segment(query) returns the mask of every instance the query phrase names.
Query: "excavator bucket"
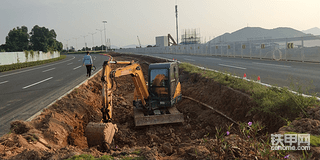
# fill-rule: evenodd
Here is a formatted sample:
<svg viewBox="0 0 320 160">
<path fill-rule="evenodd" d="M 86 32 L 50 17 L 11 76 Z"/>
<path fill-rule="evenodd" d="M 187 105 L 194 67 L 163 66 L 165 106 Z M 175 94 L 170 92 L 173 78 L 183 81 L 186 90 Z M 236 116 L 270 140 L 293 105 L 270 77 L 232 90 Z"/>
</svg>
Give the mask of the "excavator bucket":
<svg viewBox="0 0 320 160">
<path fill-rule="evenodd" d="M 170 107 L 169 109 L 160 111 L 159 110 L 159 114 L 155 114 L 149 115 L 144 114 L 141 110 L 134 108 L 134 116 L 135 126 L 141 126 L 154 125 L 161 124 L 176 123 L 180 123 L 184 122 L 184 119 L 183 114 L 178 111 L 176 107 Z"/>
<path fill-rule="evenodd" d="M 104 149 L 110 149 L 110 146 L 112 142 L 114 135 L 118 130 L 116 124 L 108 123 L 99 123 L 89 122 L 85 130 L 85 135 L 87 139 L 88 146 L 91 147 L 95 146 L 99 146 Z"/>
</svg>

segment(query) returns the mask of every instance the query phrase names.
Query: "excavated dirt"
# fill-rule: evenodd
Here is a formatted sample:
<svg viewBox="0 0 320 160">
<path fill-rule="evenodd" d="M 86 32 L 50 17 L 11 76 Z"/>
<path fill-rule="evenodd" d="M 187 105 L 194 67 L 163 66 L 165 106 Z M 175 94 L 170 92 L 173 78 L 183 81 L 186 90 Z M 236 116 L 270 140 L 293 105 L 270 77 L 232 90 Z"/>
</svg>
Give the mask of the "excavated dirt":
<svg viewBox="0 0 320 160">
<path fill-rule="evenodd" d="M 87 141 L 84 135 L 84 129 L 89 122 L 100 122 L 102 115 L 100 110 L 102 106 L 101 97 L 101 85 L 100 81 L 101 73 L 97 75 L 46 109 L 42 113 L 30 122 L 16 121 L 11 122 L 11 133 L 7 134 L 0 138 L 0 159 L 66 159 L 75 155 L 88 154 L 98 157 L 105 155 L 111 155 L 116 158 L 120 158 L 124 156 L 131 157 L 143 156 L 148 159 L 250 159 L 261 158 L 261 153 L 252 147 L 247 137 L 241 136 L 238 126 L 219 114 L 206 107 L 188 99 L 184 99 L 176 105 L 177 109 L 184 114 L 185 122 L 181 124 L 171 124 L 141 127 L 135 127 L 133 115 L 133 96 L 134 86 L 130 76 L 116 77 L 117 89 L 113 95 L 113 123 L 117 124 L 119 130 L 114 137 L 114 145 L 110 151 L 103 151 L 98 147 L 88 148 Z M 253 114 L 248 114 L 249 110 L 256 105 L 247 94 L 218 84 L 212 79 L 206 79 L 197 74 L 191 74 L 180 69 L 180 79 L 182 87 L 182 94 L 207 104 L 220 111 L 237 122 L 261 122 L 267 127 L 257 134 L 274 133 L 285 123 L 273 117 L 269 117 L 259 113 Z M 292 122 L 292 127 L 281 128 L 280 131 L 292 131 L 315 134 L 319 134 L 320 121 L 319 108 L 308 111 L 311 116 Z M 111 53 L 115 60 L 132 60 L 139 61 L 147 81 L 148 63 L 164 62 L 164 60 L 142 56 Z M 228 149 L 221 147 L 223 143 L 216 139 L 217 129 L 221 129 L 221 133 L 225 135 L 225 144 L 229 145 Z M 317 147 L 313 147 L 313 151 L 318 154 Z M 232 134 L 227 136 L 225 134 L 227 130 Z M 122 65 L 114 65 L 119 68 Z M 226 128 L 231 125 L 231 129 Z"/>
</svg>

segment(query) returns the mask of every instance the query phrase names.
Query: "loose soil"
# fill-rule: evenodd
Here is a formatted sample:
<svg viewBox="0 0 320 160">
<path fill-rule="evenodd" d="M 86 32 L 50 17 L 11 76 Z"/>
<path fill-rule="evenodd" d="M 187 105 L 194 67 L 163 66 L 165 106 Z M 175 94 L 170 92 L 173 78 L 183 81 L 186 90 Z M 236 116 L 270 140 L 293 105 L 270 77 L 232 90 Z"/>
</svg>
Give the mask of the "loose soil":
<svg viewBox="0 0 320 160">
<path fill-rule="evenodd" d="M 133 115 L 133 97 L 134 85 L 130 76 L 116 77 L 117 89 L 113 95 L 113 123 L 117 124 L 119 130 L 114 137 L 114 144 L 111 150 L 104 151 L 97 147 L 88 148 L 87 142 L 84 132 L 86 125 L 90 122 L 100 122 L 102 115 L 100 109 L 102 107 L 100 73 L 98 74 L 76 89 L 46 109 L 30 122 L 20 121 L 12 121 L 11 126 L 11 132 L 0 138 L 0 159 L 67 159 L 75 155 L 88 154 L 98 157 L 105 155 L 111 155 L 117 159 L 124 157 L 143 157 L 149 159 L 250 159 L 261 158 L 261 154 L 251 146 L 250 139 L 240 134 L 239 127 L 221 115 L 206 107 L 188 99 L 184 99 L 176 105 L 177 109 L 184 114 L 185 123 L 179 124 L 170 124 L 140 127 L 135 127 Z M 293 131 L 304 133 L 319 134 L 320 123 L 319 108 L 310 109 L 308 112 L 311 116 L 292 122 L 293 127 L 282 127 L 285 123 L 278 119 L 258 113 L 248 114 L 249 110 L 256 105 L 247 94 L 216 83 L 213 79 L 204 78 L 197 74 L 191 74 L 180 69 L 180 80 L 182 87 L 182 94 L 207 104 L 220 111 L 237 122 L 260 122 L 267 127 L 257 135 L 276 132 L 281 127 L 280 132 Z M 148 64 L 153 63 L 164 62 L 164 60 L 145 56 L 125 54 L 111 53 L 115 60 L 134 60 L 139 62 L 147 80 Z M 216 137 L 219 129 L 221 134 L 225 135 L 224 140 L 229 146 L 229 152 L 225 152 L 221 147 L 222 143 Z M 312 147 L 315 156 L 319 155 L 318 147 Z M 225 134 L 227 130 L 232 134 L 227 136 Z M 122 65 L 114 65 L 115 69 Z M 230 131 L 227 126 L 231 126 Z"/>
</svg>

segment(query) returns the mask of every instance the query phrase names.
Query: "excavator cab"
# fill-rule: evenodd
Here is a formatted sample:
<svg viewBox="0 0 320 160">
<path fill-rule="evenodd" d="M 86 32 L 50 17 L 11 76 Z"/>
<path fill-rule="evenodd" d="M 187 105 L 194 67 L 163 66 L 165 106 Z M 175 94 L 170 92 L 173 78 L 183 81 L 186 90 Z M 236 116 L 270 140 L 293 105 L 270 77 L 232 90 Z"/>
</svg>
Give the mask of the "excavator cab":
<svg viewBox="0 0 320 160">
<path fill-rule="evenodd" d="M 177 62 L 169 62 L 167 63 L 162 63 L 150 64 L 149 67 L 149 77 L 148 81 L 149 87 L 148 86 L 149 94 L 149 100 L 150 108 L 151 110 L 162 109 L 166 108 L 171 107 L 176 103 L 181 100 L 181 89 L 179 81 L 178 64 Z"/>
<path fill-rule="evenodd" d="M 147 105 L 144 106 L 134 100 L 134 113 L 135 125 L 138 126 L 152 125 L 172 123 L 179 123 L 184 121 L 183 114 L 178 111 L 174 104 L 180 101 L 182 96 L 181 93 L 181 86 L 179 80 L 179 70 L 177 62 L 168 62 L 164 63 L 154 63 L 149 65 L 148 76 L 148 89 L 149 95 Z"/>
</svg>

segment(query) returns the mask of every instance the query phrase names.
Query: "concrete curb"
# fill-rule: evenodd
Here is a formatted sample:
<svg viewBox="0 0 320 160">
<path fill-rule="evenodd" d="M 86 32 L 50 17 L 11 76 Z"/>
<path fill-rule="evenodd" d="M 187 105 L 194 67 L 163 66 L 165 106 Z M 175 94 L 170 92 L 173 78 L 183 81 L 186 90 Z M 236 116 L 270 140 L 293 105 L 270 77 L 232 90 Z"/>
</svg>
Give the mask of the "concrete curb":
<svg viewBox="0 0 320 160">
<path fill-rule="evenodd" d="M 78 85 L 71 89 L 67 92 L 54 101 L 44 108 L 32 116 L 25 121 L 30 121 L 42 113 L 44 109 L 45 109 L 52 105 L 63 97 L 67 95 L 72 92 L 75 88 L 77 88 L 83 84 L 85 83 L 92 78 L 98 73 L 102 70 L 102 68 L 99 70 L 95 72 L 97 73 L 95 73 L 89 78 L 85 80 Z"/>
</svg>

